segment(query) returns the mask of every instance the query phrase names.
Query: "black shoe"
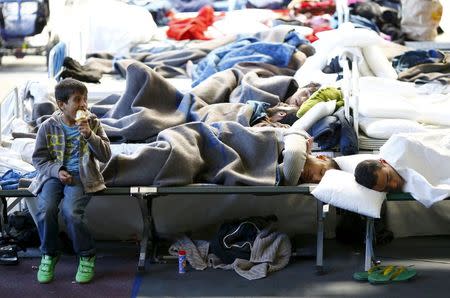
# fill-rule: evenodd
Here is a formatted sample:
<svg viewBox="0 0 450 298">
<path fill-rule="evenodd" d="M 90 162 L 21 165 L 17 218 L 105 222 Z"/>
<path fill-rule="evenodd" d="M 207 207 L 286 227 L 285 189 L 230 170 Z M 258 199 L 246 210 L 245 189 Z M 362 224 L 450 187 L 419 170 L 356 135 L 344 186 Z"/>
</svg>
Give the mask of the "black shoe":
<svg viewBox="0 0 450 298">
<path fill-rule="evenodd" d="M 6 245 L 0 246 L 0 264 L 3 265 L 17 265 L 18 263 L 18 258 L 17 249 L 16 245 L 10 244 Z"/>
</svg>

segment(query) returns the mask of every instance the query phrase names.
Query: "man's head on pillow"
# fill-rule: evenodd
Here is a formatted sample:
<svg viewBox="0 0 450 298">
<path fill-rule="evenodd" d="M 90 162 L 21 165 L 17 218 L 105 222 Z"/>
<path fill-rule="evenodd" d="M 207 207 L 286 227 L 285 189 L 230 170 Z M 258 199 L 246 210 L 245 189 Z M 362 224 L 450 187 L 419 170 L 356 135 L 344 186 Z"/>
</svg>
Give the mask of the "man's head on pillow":
<svg viewBox="0 0 450 298">
<path fill-rule="evenodd" d="M 355 180 L 360 184 L 370 189 L 382 192 L 397 192 L 401 191 L 404 185 L 404 180 L 397 172 L 394 168 L 383 159 L 377 160 L 366 160 L 359 163 L 355 169 Z"/>
<path fill-rule="evenodd" d="M 306 160 L 300 179 L 301 183 L 319 183 L 327 170 L 332 169 L 340 169 L 338 165 L 334 159 L 328 157 L 323 155 L 319 155 L 315 156 L 308 153 Z"/>
<path fill-rule="evenodd" d="M 310 83 L 302 87 L 299 87 L 295 93 L 291 96 L 285 100 L 285 103 L 298 107 L 299 107 L 315 92 L 321 87 L 321 84 L 313 82 Z"/>
</svg>

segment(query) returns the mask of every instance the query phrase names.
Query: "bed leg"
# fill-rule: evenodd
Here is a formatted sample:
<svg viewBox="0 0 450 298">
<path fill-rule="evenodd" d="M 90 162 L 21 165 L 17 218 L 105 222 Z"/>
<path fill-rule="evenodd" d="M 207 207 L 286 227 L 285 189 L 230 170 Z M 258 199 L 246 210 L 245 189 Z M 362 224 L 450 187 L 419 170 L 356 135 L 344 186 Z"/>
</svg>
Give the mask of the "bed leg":
<svg viewBox="0 0 450 298">
<path fill-rule="evenodd" d="M 0 213 L 1 237 L 6 237 L 6 228 L 5 226 L 7 218 L 7 201 L 5 197 L 0 197 L 0 209 L 1 207 Z"/>
<path fill-rule="evenodd" d="M 149 239 L 149 222 L 148 209 L 146 200 L 142 194 L 136 194 L 133 196 L 135 196 L 139 203 L 143 220 L 144 227 L 143 228 L 143 233 L 142 238 L 140 242 L 140 251 L 139 255 L 138 268 L 137 267 L 138 272 L 144 272 L 145 270 L 147 251 L 147 247 Z"/>
<path fill-rule="evenodd" d="M 324 213 L 323 209 L 324 205 L 321 201 L 317 200 L 317 241 L 316 262 L 316 272 L 319 276 L 320 275 L 324 274 L 323 261 L 323 252 L 324 230 Z"/>
<path fill-rule="evenodd" d="M 152 213 L 153 201 L 157 196 L 158 195 L 150 195 L 146 197 L 147 199 L 147 204 L 148 216 L 147 214 L 149 228 L 148 230 L 149 240 L 150 244 L 151 242 L 151 247 L 150 251 L 151 255 L 151 262 L 154 263 L 159 263 L 160 261 L 157 256 L 158 239 Z"/>
<path fill-rule="evenodd" d="M 367 271 L 371 268 L 373 255 L 373 237 L 374 219 L 371 217 L 367 217 L 366 223 L 366 227 L 365 248 L 365 263 L 364 267 L 365 271 Z"/>
</svg>

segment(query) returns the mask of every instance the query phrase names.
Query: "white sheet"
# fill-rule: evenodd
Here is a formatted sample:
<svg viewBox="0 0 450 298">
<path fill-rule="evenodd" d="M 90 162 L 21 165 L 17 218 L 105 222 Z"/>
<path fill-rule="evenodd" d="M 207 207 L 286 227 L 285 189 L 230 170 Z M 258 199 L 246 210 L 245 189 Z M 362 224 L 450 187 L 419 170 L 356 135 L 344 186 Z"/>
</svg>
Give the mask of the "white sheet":
<svg viewBox="0 0 450 298">
<path fill-rule="evenodd" d="M 342 52 L 343 49 L 364 47 L 375 45 L 384 45 L 386 42 L 374 31 L 362 28 L 354 28 L 354 25 L 350 23 L 345 23 L 339 27 L 339 29 L 324 31 L 316 34 L 320 39 L 312 44 L 316 51 L 314 55 L 307 58 L 305 62 L 297 71 L 294 76 L 294 77 L 300 86 L 304 86 L 310 82 L 318 82 L 324 85 L 332 85 L 336 80 L 338 74 L 326 74 L 321 71 L 326 65 L 330 53 L 335 51 Z M 367 69 L 363 69 L 362 73 L 367 73 Z"/>
<path fill-rule="evenodd" d="M 30 172 L 35 170 L 35 168 L 30 164 L 22 160 L 20 154 L 12 150 L 1 147 L 0 148 L 0 176 L 1 176 L 10 169 L 11 169 L 24 173 Z"/>
<path fill-rule="evenodd" d="M 428 131 L 426 127 L 418 123 L 418 122 L 407 119 L 393 119 L 375 118 L 371 118 L 361 117 L 359 120 L 359 126 L 362 131 L 369 137 L 379 139 L 389 139 L 393 134 L 400 133 L 408 133 L 423 132 Z"/>
<path fill-rule="evenodd" d="M 359 103 L 359 114 L 364 117 L 381 118 L 396 118 L 413 120 L 421 123 L 435 125 L 450 126 L 450 94 L 421 94 L 421 90 L 414 87 L 414 83 L 402 82 L 395 80 L 376 77 L 361 77 L 359 83 L 360 90 Z M 350 104 L 354 107 L 354 102 Z"/>
<path fill-rule="evenodd" d="M 68 55 L 82 64 L 85 62 L 85 58 L 88 53 L 106 52 L 114 54 L 126 54 L 132 44 L 148 42 L 152 37 L 157 27 L 150 12 L 146 8 L 135 5 L 129 5 L 120 1 L 114 0 L 80 0 L 76 1 L 49 1 L 52 2 L 62 2 L 66 4 L 52 4 L 52 19 L 52 28 L 62 41 L 67 43 Z"/>
<path fill-rule="evenodd" d="M 404 188 L 404 192 L 410 192 L 413 197 L 427 207 L 450 196 L 450 130 L 439 130 L 434 132 L 407 134 L 398 134 L 391 137 L 380 149 L 380 156 L 393 166 L 406 181 Z"/>
<path fill-rule="evenodd" d="M 270 10 L 264 9 L 247 9 L 228 12 L 223 19 L 215 21 L 213 25 L 209 27 L 206 32 L 206 36 L 218 38 L 225 35 L 244 34 L 254 34 L 261 31 L 267 31 L 270 27 L 266 24 L 279 17 L 276 13 Z"/>
</svg>

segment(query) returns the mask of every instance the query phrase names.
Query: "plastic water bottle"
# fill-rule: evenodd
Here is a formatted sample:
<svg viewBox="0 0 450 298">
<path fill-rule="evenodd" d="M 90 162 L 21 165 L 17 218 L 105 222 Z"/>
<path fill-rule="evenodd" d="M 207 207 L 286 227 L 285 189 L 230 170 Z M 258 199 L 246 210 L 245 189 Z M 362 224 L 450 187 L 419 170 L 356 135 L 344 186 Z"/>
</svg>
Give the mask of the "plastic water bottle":
<svg viewBox="0 0 450 298">
<path fill-rule="evenodd" d="M 179 250 L 178 253 L 178 271 L 181 275 L 182 274 L 186 273 L 186 251 L 184 250 Z"/>
</svg>

